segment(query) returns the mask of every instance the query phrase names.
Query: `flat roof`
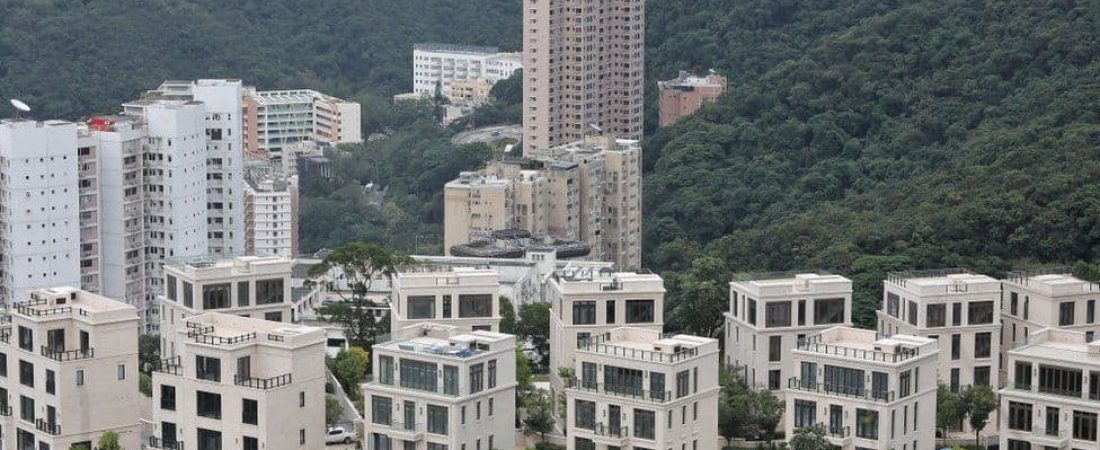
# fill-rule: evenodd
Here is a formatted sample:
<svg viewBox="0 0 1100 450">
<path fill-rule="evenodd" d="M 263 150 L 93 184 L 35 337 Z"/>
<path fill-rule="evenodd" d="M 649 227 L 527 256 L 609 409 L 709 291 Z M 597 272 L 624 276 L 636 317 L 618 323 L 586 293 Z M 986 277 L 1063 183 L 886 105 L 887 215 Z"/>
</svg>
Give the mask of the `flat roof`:
<svg viewBox="0 0 1100 450">
<path fill-rule="evenodd" d="M 483 46 L 456 44 L 436 43 L 418 43 L 414 45 L 414 50 L 419 51 L 431 52 L 448 53 L 479 54 L 494 54 L 499 53 L 499 48 L 492 46 Z"/>
</svg>

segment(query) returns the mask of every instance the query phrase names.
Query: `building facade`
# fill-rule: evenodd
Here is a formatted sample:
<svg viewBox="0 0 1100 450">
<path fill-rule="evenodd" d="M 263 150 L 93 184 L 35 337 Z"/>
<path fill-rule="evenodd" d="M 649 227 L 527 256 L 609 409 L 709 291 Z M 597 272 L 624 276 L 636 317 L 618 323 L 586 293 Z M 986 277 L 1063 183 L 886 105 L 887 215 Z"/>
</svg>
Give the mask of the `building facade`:
<svg viewBox="0 0 1100 450">
<path fill-rule="evenodd" d="M 785 382 L 784 428 L 789 439 L 798 428 L 818 427 L 824 430 L 829 443 L 843 450 L 869 449 L 884 450 L 922 450 L 936 448 L 936 412 L 938 341 L 922 337 L 899 334 L 889 338 L 877 339 L 874 330 L 834 327 L 800 341 L 785 364 L 791 376 Z"/>
<path fill-rule="evenodd" d="M 77 125 L 71 122 L 6 119 L 0 122 L 0 227 L 0 301 L 7 303 L 26 296 L 30 290 L 61 285 L 81 286 L 81 210 L 78 184 Z M 94 228 L 88 230 L 89 236 L 99 240 Z"/>
<path fill-rule="evenodd" d="M 659 125 L 663 127 L 674 123 L 681 118 L 695 113 L 704 103 L 713 102 L 725 92 L 727 87 L 727 82 L 725 77 L 712 71 L 706 76 L 696 76 L 682 70 L 675 79 L 658 82 L 659 96 Z"/>
<path fill-rule="evenodd" d="M 441 95 L 448 96 L 452 93 L 452 84 L 460 81 L 483 80 L 491 85 L 499 81 L 510 77 L 518 70 L 523 69 L 520 55 L 513 53 L 502 53 L 495 47 L 429 43 L 414 44 L 413 53 L 413 94 L 423 96 L 435 95 L 437 86 L 442 90 Z"/>
<path fill-rule="evenodd" d="M 1100 343 L 1087 341 L 1084 332 L 1045 328 L 1029 334 L 1027 342 L 1007 352 L 1008 381 L 1000 391 L 999 430 L 1000 448 L 1010 450 L 1085 449 L 1100 447 L 1098 435 L 1100 412 Z"/>
<path fill-rule="evenodd" d="M 1007 370 L 1005 357 L 1008 350 L 1018 345 L 1026 343 L 1030 334 L 1046 328 L 1072 330 L 1084 333 L 1088 342 L 1092 341 L 1100 330 L 1100 325 L 1097 321 L 1097 302 L 1100 297 L 1100 284 L 1082 280 L 1073 276 L 1067 268 L 1053 268 L 1042 270 L 1011 271 L 1002 282 L 1003 291 L 1001 309 L 1002 326 L 1001 330 L 1002 370 Z"/>
<path fill-rule="evenodd" d="M 412 265 L 398 270 L 392 281 L 390 303 L 390 327 L 393 334 L 408 327 L 424 324 L 449 325 L 464 331 L 498 331 L 501 318 L 500 303 L 500 275 L 495 271 L 485 268 L 425 265 Z"/>
<path fill-rule="evenodd" d="M 663 328 L 664 298 L 665 290 L 662 279 L 658 275 L 627 272 L 616 272 L 610 269 L 589 267 L 567 267 L 551 274 L 545 282 L 544 293 L 551 308 L 550 327 L 550 373 L 551 389 L 555 394 L 561 392 L 566 382 L 559 374 L 559 368 L 571 368 L 575 366 L 575 353 L 585 342 L 623 326 L 658 332 Z"/>
<path fill-rule="evenodd" d="M 364 402 L 364 448 L 371 450 L 486 450 L 514 448 L 516 435 L 515 374 L 516 341 L 512 335 L 480 330 L 465 333 L 450 325 L 413 325 L 395 333 L 393 341 L 373 346 L 374 379 L 361 385 Z"/>
<path fill-rule="evenodd" d="M 297 175 L 288 175 L 276 171 L 248 168 L 245 174 L 245 254 L 260 256 L 275 255 L 289 257 L 296 257 L 298 250 L 298 238 L 299 196 Z"/>
<path fill-rule="evenodd" d="M 581 139 L 594 127 L 624 139 L 641 139 L 643 134 L 645 0 L 597 0 L 580 5 L 568 0 L 524 0 L 523 5 L 523 56 L 524 76 L 523 153 L 527 155 Z"/>
<path fill-rule="evenodd" d="M 850 280 L 842 276 L 807 273 L 792 275 L 747 275 L 730 284 L 729 308 L 725 314 L 725 331 L 726 365 L 739 374 L 748 385 L 778 391 L 782 390 L 784 381 L 795 374 L 785 371 L 790 353 L 804 339 L 832 327 L 851 325 L 852 284 Z"/>
<path fill-rule="evenodd" d="M 243 102 L 244 130 L 244 150 L 250 154 L 264 157 L 276 163 L 282 160 L 289 147 L 301 142 L 314 142 L 327 145 L 333 145 L 362 142 L 361 125 L 361 107 L 359 103 L 337 98 L 309 89 L 265 91 L 258 91 L 253 88 L 246 88 Z"/>
<path fill-rule="evenodd" d="M 10 309 L 10 322 L 0 330 L 0 391 L 0 419 L 4 432 L 1 438 L 4 448 L 45 450 L 79 448 L 91 450 L 102 434 L 108 431 L 116 432 L 123 448 L 140 448 L 139 414 L 144 397 L 139 391 L 138 343 L 139 319 L 133 306 L 69 286 L 33 290 Z"/>
<path fill-rule="evenodd" d="M 152 379 L 152 424 L 154 431 L 148 442 L 150 448 L 211 450 L 228 449 L 256 450 L 263 449 L 319 449 L 325 446 L 325 335 L 322 329 L 212 312 L 185 318 L 169 337 L 178 353 L 154 364 Z"/>
<path fill-rule="evenodd" d="M 642 328 L 620 327 L 579 343 L 576 349 L 573 368 L 574 377 L 567 380 L 565 392 L 568 420 L 565 424 L 568 450 L 612 450 L 622 448 L 668 448 L 686 450 L 716 450 L 717 444 L 719 383 L 717 370 L 718 356 L 718 340 L 685 335 L 663 336 L 656 330 Z"/>
</svg>

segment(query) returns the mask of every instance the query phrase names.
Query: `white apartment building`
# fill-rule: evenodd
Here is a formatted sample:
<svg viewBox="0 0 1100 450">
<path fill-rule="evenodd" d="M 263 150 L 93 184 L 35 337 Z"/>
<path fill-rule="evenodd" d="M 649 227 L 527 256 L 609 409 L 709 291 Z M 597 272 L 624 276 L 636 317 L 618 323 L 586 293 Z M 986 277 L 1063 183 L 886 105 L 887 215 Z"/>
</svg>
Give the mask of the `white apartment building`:
<svg viewBox="0 0 1100 450">
<path fill-rule="evenodd" d="M 450 96 L 452 83 L 456 81 L 483 79 L 493 83 L 510 77 L 518 70 L 522 69 L 521 55 L 514 53 L 501 53 L 497 47 L 428 43 L 414 44 L 413 55 L 413 94 L 430 96 L 435 94 L 437 85 L 440 87 L 444 96 Z"/>
<path fill-rule="evenodd" d="M 418 264 L 426 265 L 462 267 L 486 267 L 499 275 L 500 295 L 508 297 L 516 309 L 524 304 L 544 301 L 544 282 L 552 273 L 570 266 L 577 267 L 587 266 L 596 269 L 611 269 L 612 264 L 604 262 L 588 262 L 565 259 L 555 253 L 554 249 L 526 247 L 522 258 L 498 257 L 471 257 L 449 256 L 413 255 Z"/>
<path fill-rule="evenodd" d="M 1030 334 L 1046 328 L 1071 330 L 1083 332 L 1088 342 L 1092 341 L 1100 330 L 1100 324 L 1097 320 L 1097 301 L 1100 297 L 1100 284 L 1082 280 L 1073 276 L 1067 268 L 1051 268 L 1038 270 L 1026 270 L 1009 272 L 1002 284 L 1003 291 L 1001 309 L 1002 326 L 1001 331 L 1002 352 L 1001 369 L 1005 370 L 1007 351 L 1017 345 L 1026 343 Z"/>
<path fill-rule="evenodd" d="M 595 336 L 603 335 L 617 328 L 625 326 L 658 332 L 663 329 L 664 298 L 665 290 L 662 279 L 657 274 L 641 274 L 630 272 L 616 272 L 610 269 L 587 267 L 567 267 L 548 276 L 544 292 L 551 307 L 550 330 L 550 374 L 551 388 L 555 395 L 566 385 L 559 373 L 560 368 L 574 368 L 576 351 Z"/>
<path fill-rule="evenodd" d="M 0 303 L 7 303 L 26 296 L 31 289 L 61 285 L 81 286 L 81 226 L 78 185 L 77 126 L 71 122 L 0 119 Z"/>
<path fill-rule="evenodd" d="M 935 448 L 937 379 L 935 375 L 938 363 L 938 341 L 923 337 L 899 334 L 887 338 L 877 339 L 875 331 L 844 327 L 834 327 L 801 341 L 791 353 L 785 365 L 792 376 L 786 381 L 784 422 L 787 438 L 792 437 L 797 428 L 818 427 L 824 429 L 829 443 L 843 450 L 927 450 Z"/>
<path fill-rule="evenodd" d="M 135 449 L 140 447 L 139 413 L 143 397 L 138 388 L 139 373 L 137 336 L 139 328 L 139 319 L 135 309 L 130 305 L 71 287 L 36 289 L 9 310 L 10 323 L 0 329 L 0 423 L 4 431 L 1 439 L 3 448 L 40 450 L 81 448 L 89 450 L 104 432 L 117 432 L 122 448 Z"/>
<path fill-rule="evenodd" d="M 902 334 L 920 336 L 936 339 L 944 350 L 939 353 L 938 378 L 954 390 L 973 385 L 999 386 L 999 352 L 1001 283 L 993 278 L 959 269 L 938 270 L 889 273 L 884 283 L 883 310 L 877 310 L 879 333 L 884 336 Z"/>
<path fill-rule="evenodd" d="M 421 265 L 411 265 L 400 269 L 392 279 L 390 302 L 390 322 L 392 334 L 411 326 L 426 324 L 450 325 L 464 331 L 498 331 L 501 318 L 500 303 L 500 277 L 498 273 L 486 268 Z"/>
<path fill-rule="evenodd" d="M 322 329 L 212 312 L 189 317 L 169 336 L 178 351 L 177 355 L 161 361 L 153 367 L 153 433 L 148 442 L 148 448 L 180 450 L 263 449 L 320 449 L 324 447 L 325 429 L 325 335 Z"/>
<path fill-rule="evenodd" d="M 137 118 L 123 116 L 95 117 L 81 126 L 78 136 L 78 156 L 81 166 L 80 186 L 81 194 L 81 255 L 82 288 L 134 306 L 141 317 L 145 318 L 145 248 L 144 209 L 145 195 L 143 173 L 144 146 L 147 138 L 145 124 Z M 85 221 L 91 222 L 84 228 Z"/>
<path fill-rule="evenodd" d="M 516 341 L 512 335 L 480 330 L 466 333 L 453 326 L 423 324 L 411 326 L 399 331 L 393 340 L 373 347 L 374 379 L 360 386 L 364 401 L 364 448 L 371 450 L 486 450 L 514 448 L 516 432 L 515 377 Z"/>
<path fill-rule="evenodd" d="M 642 139 L 643 131 L 645 0 L 592 0 L 581 5 L 569 0 L 523 0 L 523 100 L 523 154 L 530 155 L 558 145 L 582 139 L 592 125 L 610 134 L 628 139 Z"/>
<path fill-rule="evenodd" d="M 245 196 L 244 200 L 245 216 L 245 254 L 261 256 L 274 255 L 289 257 L 297 256 L 298 249 L 298 224 L 299 210 L 298 177 L 270 170 L 255 170 L 251 168 L 245 172 Z"/>
<path fill-rule="evenodd" d="M 624 448 L 644 449 L 715 450 L 717 446 L 719 384 L 718 379 L 718 340 L 686 335 L 663 336 L 656 330 L 641 328 L 619 327 L 578 344 L 575 354 L 574 373 L 565 390 L 568 420 L 565 424 L 568 450 L 612 450 Z"/>
<path fill-rule="evenodd" d="M 171 340 L 187 317 L 206 312 L 213 311 L 277 322 L 291 322 L 292 259 L 276 256 L 260 257 L 256 256 L 226 257 L 204 256 L 171 260 L 164 268 L 165 293 L 158 298 L 162 355 L 175 356 L 179 351 Z"/>
<path fill-rule="evenodd" d="M 250 154 L 264 157 L 276 163 L 281 161 L 289 147 L 301 142 L 313 142 L 330 145 L 362 142 L 361 125 L 361 107 L 359 103 L 333 97 L 310 89 L 258 91 L 250 87 L 245 90 L 243 103 L 244 129 L 244 150 Z"/>
<path fill-rule="evenodd" d="M 1100 415 L 1100 343 L 1088 341 L 1081 331 L 1045 328 L 1033 332 L 1028 337 L 1027 342 L 1007 352 L 1008 382 L 1000 391 L 999 430 L 1000 448 L 1005 450 L 1090 449 L 1098 448 L 1098 419 Z"/>
<path fill-rule="evenodd" d="M 839 275 L 805 273 L 800 274 L 775 274 L 745 275 L 730 283 L 729 307 L 725 314 L 725 331 L 726 365 L 738 373 L 749 386 L 757 387 L 764 386 L 773 391 L 781 390 L 785 380 L 796 374 L 784 371 L 792 350 L 805 338 L 839 325 L 851 326 L 852 282 Z"/>
</svg>

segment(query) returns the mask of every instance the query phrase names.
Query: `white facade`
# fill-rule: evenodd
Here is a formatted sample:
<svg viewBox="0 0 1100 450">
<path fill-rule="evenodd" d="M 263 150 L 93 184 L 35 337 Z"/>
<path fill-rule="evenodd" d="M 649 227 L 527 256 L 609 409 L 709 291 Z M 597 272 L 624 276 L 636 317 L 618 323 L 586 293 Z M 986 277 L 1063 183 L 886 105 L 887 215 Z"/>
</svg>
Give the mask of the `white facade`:
<svg viewBox="0 0 1100 450">
<path fill-rule="evenodd" d="M 371 450 L 486 450 L 514 448 L 516 432 L 515 377 L 515 336 L 487 331 L 463 332 L 454 327 L 425 325 L 399 330 L 393 341 L 373 346 L 374 380 L 361 385 L 364 401 L 364 448 Z"/>
<path fill-rule="evenodd" d="M 487 331 L 498 331 L 501 318 L 499 299 L 500 292 L 499 275 L 491 270 L 482 268 L 412 265 L 401 269 L 393 278 L 390 302 L 391 306 L 390 323 L 393 334 L 407 327 L 427 323 L 453 326 L 464 331 L 482 330 Z"/>
<path fill-rule="evenodd" d="M 851 326 L 852 283 L 840 275 L 807 274 L 747 277 L 743 280 L 730 283 L 729 306 L 725 315 L 725 331 L 726 365 L 741 375 L 749 386 L 766 388 L 777 391 L 782 389 L 784 381 L 794 374 L 784 372 L 784 362 L 800 340 L 837 325 Z"/>
<path fill-rule="evenodd" d="M 922 337 L 899 334 L 889 338 L 878 339 L 874 331 L 835 326 L 803 341 L 791 353 L 785 367 L 792 376 L 785 381 L 785 396 L 784 424 L 788 440 L 798 428 L 819 427 L 825 430 L 827 441 L 843 450 L 867 449 L 886 450 L 923 450 L 935 448 L 937 380 L 936 376 L 938 341 Z"/>
<path fill-rule="evenodd" d="M 1100 324 L 1097 320 L 1097 302 L 1100 297 L 1100 284 L 1082 280 L 1073 276 L 1068 269 L 1060 268 L 1051 270 L 1010 272 L 1002 284 L 1003 291 L 1001 309 L 1002 324 L 1001 332 L 1002 352 L 1001 369 L 1006 370 L 1006 352 L 1015 346 L 1026 343 L 1030 334 L 1046 328 L 1072 330 L 1084 333 L 1088 342 L 1092 341 L 1100 330 Z"/>
<path fill-rule="evenodd" d="M 493 258 L 446 256 L 418 255 L 411 256 L 420 264 L 442 266 L 465 267 L 487 267 L 499 275 L 500 295 L 507 297 L 516 309 L 525 304 L 544 301 L 544 281 L 551 274 L 568 266 L 581 267 L 591 267 L 597 269 L 610 269 L 614 264 L 607 262 L 590 262 L 571 260 L 559 260 L 553 251 L 538 251 L 528 248 L 523 258 Z"/>
<path fill-rule="evenodd" d="M 256 91 L 253 87 L 245 90 L 244 109 L 244 119 L 245 151 L 251 154 L 263 156 L 275 162 L 280 161 L 292 145 L 302 142 L 313 142 L 330 145 L 362 142 L 361 125 L 361 107 L 359 103 L 341 99 L 308 89 L 267 91 Z"/>
<path fill-rule="evenodd" d="M 424 43 L 414 45 L 413 56 L 413 94 L 426 95 L 430 96 L 435 94 L 437 84 L 445 97 L 451 93 L 451 84 L 455 81 L 463 80 L 484 79 L 492 83 L 511 77 L 518 70 L 522 69 L 521 55 L 514 53 L 502 53 L 495 47 L 470 46 L 446 44 Z"/>
<path fill-rule="evenodd" d="M 544 291 L 551 306 L 550 331 L 550 378 L 552 390 L 557 394 L 564 386 L 565 382 L 558 372 L 560 368 L 570 368 L 575 366 L 574 357 L 578 347 L 593 337 L 605 334 L 616 328 L 625 326 L 658 332 L 662 332 L 664 307 L 663 303 L 665 291 L 662 278 L 654 274 L 641 274 L 586 267 L 578 268 L 568 267 L 549 276 Z"/>
<path fill-rule="evenodd" d="M 319 329 L 213 312 L 189 317 L 169 336 L 179 354 L 161 361 L 153 369 L 153 434 L 149 447 L 174 450 L 189 449 L 320 449 L 324 447 L 325 427 L 325 390 L 324 331 Z"/>
<path fill-rule="evenodd" d="M 32 289 L 61 285 L 81 286 L 80 254 L 81 229 L 78 184 L 77 126 L 71 122 L 20 120 L 0 120 L 0 244 L 0 302 L 6 303 L 25 296 Z"/>
<path fill-rule="evenodd" d="M 263 256 L 274 255 L 292 257 L 297 255 L 298 247 L 298 227 L 299 211 L 298 178 L 295 174 L 289 176 L 271 171 L 258 171 L 248 170 L 245 175 L 245 254 Z"/>
<path fill-rule="evenodd" d="M 568 420 L 566 424 L 567 450 L 612 450 L 624 448 L 715 450 L 717 446 L 719 384 L 718 379 L 718 340 L 685 335 L 663 336 L 659 331 L 640 328 L 620 327 L 585 341 L 576 348 L 574 374 L 565 390 Z"/>
<path fill-rule="evenodd" d="M 0 355 L 5 371 L 0 379 L 0 423 L 3 427 L 2 448 L 21 449 L 50 449 L 91 448 L 105 431 L 118 433 L 122 448 L 135 449 L 140 447 L 139 420 L 140 406 L 145 400 L 138 388 L 139 371 L 137 339 L 139 320 L 134 308 L 124 303 L 70 287 L 58 287 L 33 291 L 10 310 L 10 321 L 0 333 Z"/>
<path fill-rule="evenodd" d="M 1098 418 L 1100 414 L 1100 343 L 1087 341 L 1083 332 L 1048 328 L 1032 332 L 1026 343 L 1007 352 L 1008 382 L 1000 391 L 999 430 L 1000 448 L 1008 450 L 1082 449 L 1098 449 Z"/>
</svg>

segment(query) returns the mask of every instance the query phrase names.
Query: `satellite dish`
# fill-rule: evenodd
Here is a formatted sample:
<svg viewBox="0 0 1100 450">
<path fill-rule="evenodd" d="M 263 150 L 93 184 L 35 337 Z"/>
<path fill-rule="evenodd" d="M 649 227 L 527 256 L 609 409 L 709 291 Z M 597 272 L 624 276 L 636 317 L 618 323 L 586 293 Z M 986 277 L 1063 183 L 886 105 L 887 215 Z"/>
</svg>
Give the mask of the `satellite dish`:
<svg viewBox="0 0 1100 450">
<path fill-rule="evenodd" d="M 18 99 L 10 99 L 10 104 L 18 110 L 24 112 L 30 112 L 31 108 L 24 102 Z"/>
</svg>

